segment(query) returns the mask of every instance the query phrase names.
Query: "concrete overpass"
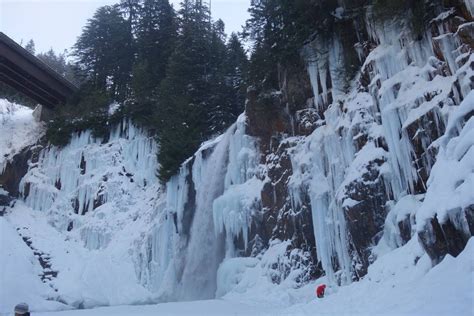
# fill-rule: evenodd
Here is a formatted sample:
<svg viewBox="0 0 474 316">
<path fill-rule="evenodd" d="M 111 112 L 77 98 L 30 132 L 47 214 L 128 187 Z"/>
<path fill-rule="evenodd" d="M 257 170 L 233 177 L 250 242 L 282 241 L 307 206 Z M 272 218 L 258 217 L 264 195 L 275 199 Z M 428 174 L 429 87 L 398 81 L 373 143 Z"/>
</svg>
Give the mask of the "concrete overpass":
<svg viewBox="0 0 474 316">
<path fill-rule="evenodd" d="M 2 32 L 0 32 L 0 81 L 1 81 L 34 100 L 48 109 L 53 110 L 59 106 L 64 105 L 68 99 L 78 88 L 47 65 L 26 50 Z"/>
</svg>

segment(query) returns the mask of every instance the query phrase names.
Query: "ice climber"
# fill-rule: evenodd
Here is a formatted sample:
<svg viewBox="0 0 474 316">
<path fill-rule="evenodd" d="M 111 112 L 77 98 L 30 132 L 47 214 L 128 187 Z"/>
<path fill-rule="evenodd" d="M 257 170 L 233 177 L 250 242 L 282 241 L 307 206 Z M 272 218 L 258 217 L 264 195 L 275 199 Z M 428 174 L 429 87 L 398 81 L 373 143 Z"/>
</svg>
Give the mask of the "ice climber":
<svg viewBox="0 0 474 316">
<path fill-rule="evenodd" d="M 322 284 L 318 286 L 316 290 L 316 294 L 318 298 L 323 298 L 324 296 L 326 285 L 324 284 Z"/>
</svg>

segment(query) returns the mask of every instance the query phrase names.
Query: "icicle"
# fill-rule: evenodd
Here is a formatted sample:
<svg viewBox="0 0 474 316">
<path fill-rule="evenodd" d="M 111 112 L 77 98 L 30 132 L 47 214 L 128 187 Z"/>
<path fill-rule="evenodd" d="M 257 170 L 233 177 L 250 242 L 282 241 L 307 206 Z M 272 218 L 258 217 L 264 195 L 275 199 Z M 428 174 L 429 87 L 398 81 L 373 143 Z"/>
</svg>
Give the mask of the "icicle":
<svg viewBox="0 0 474 316">
<path fill-rule="evenodd" d="M 73 135 L 69 144 L 63 148 L 51 147 L 46 148 L 42 151 L 37 165 L 33 166 L 22 180 L 20 186 L 21 192 L 26 196 L 26 184 L 30 188 L 25 200 L 26 204 L 37 210 L 47 211 L 52 207 L 60 192 L 64 204 L 69 204 L 69 208 L 75 208 L 74 211 L 79 214 L 85 214 L 93 210 L 95 202 L 101 189 L 100 184 L 105 181 L 101 178 L 108 175 L 97 174 L 109 168 L 121 168 L 117 173 L 128 177 L 139 185 L 144 187 L 148 184 L 156 181 L 155 172 L 157 168 L 156 157 L 157 147 L 153 139 L 147 136 L 145 132 L 135 127 L 131 122 L 127 121 L 122 125 L 126 127 L 127 133 L 126 138 L 121 138 L 122 133 L 118 131 L 118 127 L 112 130 L 109 144 L 101 147 L 101 141 L 93 138 L 91 131 L 86 131 Z M 100 196 L 102 204 L 122 193 L 110 190 Z M 109 147 L 113 154 L 108 156 Z"/>
</svg>

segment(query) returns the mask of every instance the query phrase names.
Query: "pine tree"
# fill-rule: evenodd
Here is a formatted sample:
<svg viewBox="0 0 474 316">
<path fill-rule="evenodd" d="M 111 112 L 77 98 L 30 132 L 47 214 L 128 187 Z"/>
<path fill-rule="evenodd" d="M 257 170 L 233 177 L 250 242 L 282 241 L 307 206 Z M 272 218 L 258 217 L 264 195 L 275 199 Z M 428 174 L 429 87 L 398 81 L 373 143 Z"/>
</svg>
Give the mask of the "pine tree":
<svg viewBox="0 0 474 316">
<path fill-rule="evenodd" d="M 36 50 L 35 48 L 35 44 L 33 40 L 34 39 L 30 39 L 26 45 L 25 44 L 25 48 L 30 54 L 35 55 Z"/>
<path fill-rule="evenodd" d="M 252 0 L 250 10 L 251 17 L 247 22 L 244 35 L 251 38 L 254 44 L 252 54 L 249 78 L 252 85 L 274 89 L 278 89 L 278 74 L 276 70 L 279 65 L 284 66 L 291 65 L 300 59 L 300 51 L 305 41 L 318 29 L 324 30 L 323 34 L 331 34 L 331 29 L 334 18 L 331 14 L 338 6 L 338 2 L 334 0 Z"/>
<path fill-rule="evenodd" d="M 132 35 L 134 31 L 138 22 L 139 16 L 140 4 L 140 0 L 121 0 L 119 6 L 124 17 L 127 21 L 128 31 Z"/>
<path fill-rule="evenodd" d="M 229 99 L 225 99 L 229 93 L 229 90 L 226 81 L 225 65 L 226 59 L 226 44 L 225 46 L 226 35 L 224 32 L 225 26 L 223 20 L 218 20 L 212 25 L 210 41 L 210 54 L 209 75 L 210 93 L 207 108 L 207 121 L 206 125 L 208 130 L 207 133 L 210 135 L 221 133 L 228 125 L 228 121 L 225 117 L 229 115 Z"/>
<path fill-rule="evenodd" d="M 244 107 L 247 88 L 244 77 L 247 70 L 247 66 L 248 60 L 244 49 L 237 35 L 233 33 L 226 45 L 225 41 L 226 37 L 223 33 L 223 22 L 218 21 L 214 24 L 213 37 L 213 44 L 211 47 L 214 63 L 214 68 L 211 73 L 213 77 L 211 81 L 212 89 L 210 108 L 210 114 L 208 124 L 211 134 L 216 134 L 221 133 L 232 124 L 243 111 Z"/>
<path fill-rule="evenodd" d="M 158 113 L 160 152 L 158 158 L 160 162 L 159 176 L 162 181 L 167 181 L 172 175 L 176 173 L 181 163 L 195 151 L 201 142 L 209 136 L 208 120 L 211 90 L 211 63 L 211 46 L 212 28 L 208 8 L 200 1 L 184 0 L 179 15 L 179 34 L 176 47 L 170 58 L 167 70 L 167 75 L 160 85 L 159 94 L 159 109 Z"/>
<path fill-rule="evenodd" d="M 90 81 L 96 89 L 108 92 L 111 97 L 117 100 L 123 100 L 127 97 L 133 61 L 130 56 L 131 47 L 129 46 L 131 34 L 129 32 L 128 22 L 124 19 L 118 5 L 113 6 L 105 6 L 98 9 L 92 18 L 88 22 L 74 47 L 74 53 L 78 59 L 78 64 L 85 73 L 88 81 Z"/>
<path fill-rule="evenodd" d="M 11 102 L 17 103 L 28 106 L 32 108 L 34 108 L 37 104 L 37 102 L 29 97 L 1 81 L 0 82 L 0 99 L 5 99 Z"/>
<path fill-rule="evenodd" d="M 228 96 L 232 101 L 232 106 L 229 112 L 233 115 L 229 118 L 232 122 L 244 111 L 245 97 L 246 99 L 247 84 L 245 77 L 248 70 L 248 59 L 244 48 L 237 34 L 232 33 L 227 44 L 226 60 L 224 64 L 226 80 L 226 85 L 231 87 L 232 94 Z"/>
<path fill-rule="evenodd" d="M 126 22 L 128 30 L 127 31 L 127 36 L 125 40 L 125 44 L 122 48 L 125 54 L 128 54 L 128 59 L 132 65 L 136 56 L 136 45 L 134 36 L 135 34 L 138 21 L 139 20 L 140 0 L 121 0 L 119 7 L 123 17 L 127 22 Z"/>
<path fill-rule="evenodd" d="M 176 15 L 168 0 L 145 0 L 143 4 L 138 10 L 139 17 L 136 30 L 137 42 L 137 51 L 138 55 L 136 63 L 134 67 L 133 86 L 134 94 L 139 104 L 149 101 L 152 96 L 154 91 L 165 77 L 168 61 L 174 49 L 177 35 L 176 19 Z"/>
</svg>

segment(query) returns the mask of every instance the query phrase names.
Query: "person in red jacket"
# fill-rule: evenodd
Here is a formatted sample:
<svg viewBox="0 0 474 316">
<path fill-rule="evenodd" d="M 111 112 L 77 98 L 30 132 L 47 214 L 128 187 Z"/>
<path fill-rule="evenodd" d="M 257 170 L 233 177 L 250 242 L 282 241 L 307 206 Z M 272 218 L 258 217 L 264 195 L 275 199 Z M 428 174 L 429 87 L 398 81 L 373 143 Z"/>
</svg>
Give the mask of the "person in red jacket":
<svg viewBox="0 0 474 316">
<path fill-rule="evenodd" d="M 324 296 L 326 285 L 324 284 L 322 284 L 318 286 L 316 290 L 316 294 L 318 298 L 323 298 Z"/>
</svg>

